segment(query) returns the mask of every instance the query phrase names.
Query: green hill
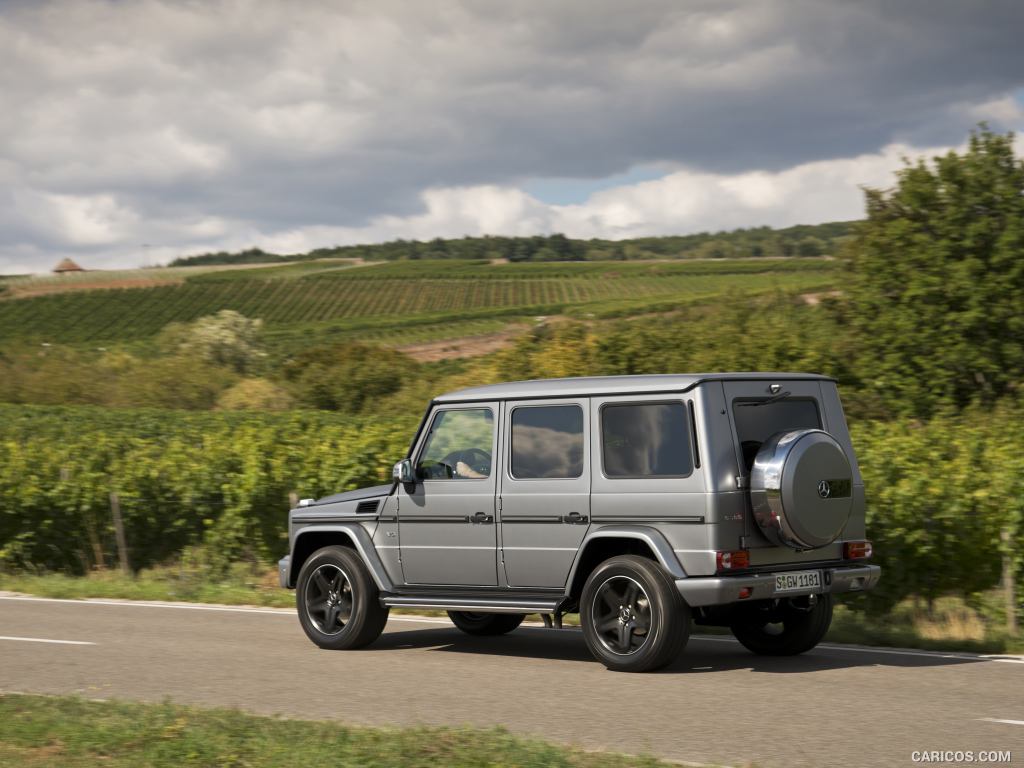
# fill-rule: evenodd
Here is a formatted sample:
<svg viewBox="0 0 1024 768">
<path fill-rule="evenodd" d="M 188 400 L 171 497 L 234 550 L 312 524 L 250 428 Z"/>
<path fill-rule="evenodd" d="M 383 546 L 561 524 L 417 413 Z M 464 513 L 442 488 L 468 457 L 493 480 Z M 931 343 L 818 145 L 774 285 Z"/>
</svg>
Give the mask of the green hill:
<svg viewBox="0 0 1024 768">
<path fill-rule="evenodd" d="M 99 272 L 77 283 L 59 278 L 37 278 L 30 284 L 12 280 L 5 298 L 0 297 L 0 340 L 58 344 L 92 344 L 142 340 L 155 335 L 169 323 L 191 321 L 227 308 L 264 321 L 269 342 L 304 345 L 316 340 L 340 338 L 375 338 L 401 332 L 403 341 L 455 337 L 497 329 L 516 318 L 562 314 L 583 317 L 605 317 L 653 312 L 740 295 L 750 295 L 772 291 L 814 291 L 834 287 L 836 262 L 828 259 L 771 259 L 762 258 L 700 261 L 497 263 L 485 260 L 425 260 L 386 262 L 356 266 L 347 261 L 323 260 L 238 269 L 152 269 L 113 273 L 107 283 Z"/>
<path fill-rule="evenodd" d="M 504 259 L 510 261 L 624 260 L 678 258 L 733 258 L 812 257 L 835 253 L 845 239 L 851 236 L 855 222 L 832 222 L 816 225 L 799 225 L 781 229 L 760 227 L 713 233 L 706 232 L 688 235 L 635 238 L 625 240 L 573 239 L 561 234 L 524 237 L 487 236 L 452 239 L 436 238 L 430 241 L 398 240 L 380 244 L 369 244 L 317 249 L 304 254 L 280 255 L 254 248 L 235 253 L 219 252 L 179 258 L 170 266 L 193 266 L 223 264 L 255 264 L 331 258 L 356 258 L 368 260 L 462 259 Z"/>
</svg>

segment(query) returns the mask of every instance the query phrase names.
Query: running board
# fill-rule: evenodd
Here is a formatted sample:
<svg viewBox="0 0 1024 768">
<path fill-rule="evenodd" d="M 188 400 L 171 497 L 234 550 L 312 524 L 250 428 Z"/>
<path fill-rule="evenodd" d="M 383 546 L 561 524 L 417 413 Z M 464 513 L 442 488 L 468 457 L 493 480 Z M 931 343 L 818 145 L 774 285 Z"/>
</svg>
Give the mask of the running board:
<svg viewBox="0 0 1024 768">
<path fill-rule="evenodd" d="M 562 600 L 561 598 L 548 600 L 526 599 L 473 598 L 469 597 L 437 595 L 423 596 L 386 596 L 381 598 L 382 604 L 388 607 L 409 607 L 474 612 L 513 613 L 554 613 Z"/>
</svg>

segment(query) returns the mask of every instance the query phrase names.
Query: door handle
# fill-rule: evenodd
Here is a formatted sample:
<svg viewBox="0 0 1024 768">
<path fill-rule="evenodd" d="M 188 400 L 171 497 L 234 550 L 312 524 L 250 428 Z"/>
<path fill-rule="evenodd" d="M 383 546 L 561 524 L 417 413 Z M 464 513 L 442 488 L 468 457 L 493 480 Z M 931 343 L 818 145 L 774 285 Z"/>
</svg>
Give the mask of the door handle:
<svg viewBox="0 0 1024 768">
<path fill-rule="evenodd" d="M 467 522 L 478 524 L 490 523 L 493 522 L 493 516 L 481 511 L 471 516 L 466 518 Z"/>
<path fill-rule="evenodd" d="M 580 524 L 588 522 L 588 517 L 578 512 L 574 511 L 563 517 L 561 522 L 572 524 Z"/>
</svg>

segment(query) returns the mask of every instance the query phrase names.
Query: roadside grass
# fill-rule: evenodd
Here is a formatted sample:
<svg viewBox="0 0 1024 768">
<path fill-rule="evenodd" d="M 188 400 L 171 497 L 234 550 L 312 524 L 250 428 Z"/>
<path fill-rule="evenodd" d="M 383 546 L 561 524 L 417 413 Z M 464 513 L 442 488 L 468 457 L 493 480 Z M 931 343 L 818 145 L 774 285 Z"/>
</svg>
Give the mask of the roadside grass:
<svg viewBox="0 0 1024 768">
<path fill-rule="evenodd" d="M 1011 637 L 1006 634 L 1002 617 L 990 606 L 998 599 L 998 593 L 982 597 L 985 610 L 978 610 L 959 597 L 944 597 L 936 600 L 931 612 L 909 600 L 902 602 L 886 615 L 873 615 L 853 610 L 842 604 L 837 606 L 826 642 L 914 648 L 938 651 L 958 651 L 982 653 L 1024 653 L 1024 637 Z"/>
<path fill-rule="evenodd" d="M 0 572 L 0 590 L 12 591 L 43 597 L 74 599 L 91 598 L 127 599 L 149 601 L 182 601 L 270 607 L 294 607 L 294 593 L 279 587 L 276 573 L 264 571 L 255 572 L 247 566 L 236 566 L 227 579 L 213 582 L 196 570 L 184 568 L 166 567 L 143 571 L 134 577 L 127 577 L 116 571 L 98 571 L 81 578 L 56 573 L 36 574 L 9 574 Z"/>
<path fill-rule="evenodd" d="M 292 608 L 295 602 L 294 592 L 279 588 L 276 572 L 257 569 L 245 564 L 237 564 L 226 579 L 212 582 L 200 569 L 165 567 L 142 571 L 136 577 L 127 577 L 116 571 L 100 571 L 81 578 L 60 574 L 20 574 L 0 572 L 0 590 L 45 597 L 73 599 L 96 598 L 196 602 L 248 606 Z M 981 597 L 981 610 L 954 596 L 936 600 L 931 612 L 908 599 L 887 614 L 877 615 L 838 604 L 826 642 L 909 648 L 926 650 L 989 653 L 1024 653 L 1024 637 L 1011 638 L 1002 629 L 1002 616 L 998 614 L 998 593 Z M 392 608 L 394 615 L 446 616 L 445 612 L 438 610 Z M 694 634 L 728 634 L 728 630 L 710 627 L 693 627 Z M 563 618 L 567 626 L 578 625 L 578 615 L 570 613 Z"/>
<path fill-rule="evenodd" d="M 376 768 L 452 766 L 571 766 L 581 768 L 610 768 L 617 766 L 660 768 L 670 764 L 647 757 L 587 751 L 514 736 L 502 729 L 416 727 L 412 728 L 385 728 L 353 727 L 334 722 L 290 720 L 253 715 L 230 709 L 203 709 L 170 704 L 147 704 L 110 701 L 87 701 L 79 698 L 0 694 L 0 765 L 39 766 L 146 766 L 174 768 L 185 765 L 259 768 L 263 766 L 372 766 Z"/>
</svg>

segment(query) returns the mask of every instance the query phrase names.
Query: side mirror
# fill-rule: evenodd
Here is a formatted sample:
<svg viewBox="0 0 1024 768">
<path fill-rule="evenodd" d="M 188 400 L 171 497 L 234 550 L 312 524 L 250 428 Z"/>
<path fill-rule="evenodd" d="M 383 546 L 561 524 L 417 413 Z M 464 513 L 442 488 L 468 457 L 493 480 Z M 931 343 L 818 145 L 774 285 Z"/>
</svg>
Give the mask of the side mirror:
<svg viewBox="0 0 1024 768">
<path fill-rule="evenodd" d="M 415 482 L 415 479 L 411 460 L 407 459 L 403 459 L 395 464 L 393 468 L 393 477 L 394 481 L 404 484 L 410 484 Z"/>
</svg>

